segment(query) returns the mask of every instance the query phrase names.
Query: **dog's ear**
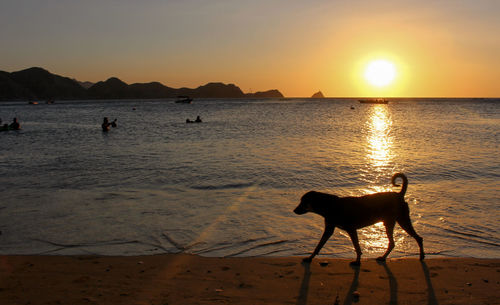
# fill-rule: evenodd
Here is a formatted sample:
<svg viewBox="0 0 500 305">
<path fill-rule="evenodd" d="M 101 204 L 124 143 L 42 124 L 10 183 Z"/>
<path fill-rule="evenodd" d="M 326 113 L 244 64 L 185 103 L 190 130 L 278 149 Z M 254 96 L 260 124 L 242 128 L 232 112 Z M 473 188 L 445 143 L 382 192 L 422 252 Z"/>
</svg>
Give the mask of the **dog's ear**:
<svg viewBox="0 0 500 305">
<path fill-rule="evenodd" d="M 302 196 L 301 201 L 302 202 L 306 201 L 310 201 L 317 197 L 317 196 L 319 193 L 315 191 L 310 191 L 308 192 Z"/>
</svg>

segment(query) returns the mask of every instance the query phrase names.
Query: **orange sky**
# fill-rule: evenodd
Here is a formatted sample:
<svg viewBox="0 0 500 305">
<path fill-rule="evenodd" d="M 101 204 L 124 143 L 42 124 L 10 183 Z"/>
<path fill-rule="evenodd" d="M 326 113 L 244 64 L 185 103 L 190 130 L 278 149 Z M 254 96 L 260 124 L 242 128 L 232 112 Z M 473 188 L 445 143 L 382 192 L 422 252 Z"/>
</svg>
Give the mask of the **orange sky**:
<svg viewBox="0 0 500 305">
<path fill-rule="evenodd" d="M 294 0 L 244 1 L 240 0 L 132 1 L 34 1 L 8 1 L 0 3 L 0 18 L 6 26 L 1 26 L 0 70 L 12 72 L 37 65 L 57 74 L 95 82 L 115 76 L 128 83 L 158 81 L 172 87 L 195 87 L 213 81 L 237 84 L 245 92 L 278 89 L 288 97 L 308 97 L 320 89 L 326 96 L 337 97 L 375 96 L 426 97 L 500 97 L 500 61 L 500 1 L 492 0 L 467 1 L 463 0 L 421 1 L 360 1 Z M 396 65 L 397 75 L 393 84 L 383 88 L 374 88 L 363 77 L 363 71 L 369 61 L 378 58 L 388 59 Z"/>
</svg>

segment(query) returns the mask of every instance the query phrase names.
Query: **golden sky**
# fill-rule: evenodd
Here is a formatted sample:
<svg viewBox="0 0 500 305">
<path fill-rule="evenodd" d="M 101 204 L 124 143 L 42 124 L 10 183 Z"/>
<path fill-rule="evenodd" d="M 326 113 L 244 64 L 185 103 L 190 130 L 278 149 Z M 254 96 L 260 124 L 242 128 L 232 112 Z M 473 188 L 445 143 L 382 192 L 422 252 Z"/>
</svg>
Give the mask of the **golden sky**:
<svg viewBox="0 0 500 305">
<path fill-rule="evenodd" d="M 7 0 L 0 3 L 1 37 L 0 70 L 11 72 L 34 66 L 42 67 L 57 74 L 94 82 L 115 76 L 128 83 L 158 81 L 170 87 L 195 87 L 214 81 L 237 84 L 245 93 L 277 88 L 287 97 L 306 97 L 321 89 L 325 96 L 338 97 L 376 96 L 401 97 L 500 97 L 500 0 L 453 0 L 431 1 L 396 0 L 382 1 L 338 0 L 288 1 L 196 0 L 144 0 L 63 1 Z M 371 85 L 362 77 L 368 62 L 381 58 L 394 62 L 397 74 L 392 84 L 379 88 Z"/>
</svg>

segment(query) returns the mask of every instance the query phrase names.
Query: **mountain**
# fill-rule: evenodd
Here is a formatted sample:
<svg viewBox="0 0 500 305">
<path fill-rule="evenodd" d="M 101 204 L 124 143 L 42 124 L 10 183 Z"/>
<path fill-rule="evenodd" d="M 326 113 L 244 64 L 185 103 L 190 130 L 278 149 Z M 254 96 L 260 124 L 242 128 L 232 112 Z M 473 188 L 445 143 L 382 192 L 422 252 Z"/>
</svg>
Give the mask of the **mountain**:
<svg viewBox="0 0 500 305">
<path fill-rule="evenodd" d="M 175 98 L 180 95 L 189 96 L 195 98 L 236 98 L 245 97 L 240 88 L 233 84 L 213 83 L 209 83 L 196 89 L 184 88 L 176 89 L 165 86 L 158 82 L 146 83 L 137 83 L 129 85 L 114 77 L 102 82 L 98 82 L 88 89 L 89 97 L 94 98 L 113 99 L 128 98 Z"/>
<path fill-rule="evenodd" d="M 87 82 L 80 82 L 74 79 L 53 74 L 41 68 L 36 67 L 11 73 L 0 71 L 0 100 L 53 99 L 139 99 L 162 98 L 175 98 L 181 94 L 195 98 L 269 98 L 284 97 L 277 89 L 249 94 L 244 94 L 239 87 L 233 84 L 226 84 L 219 82 L 214 82 L 194 88 L 171 88 L 158 82 L 128 84 L 115 77 L 95 83 Z"/>
<path fill-rule="evenodd" d="M 320 91 L 319 91 L 315 93 L 310 97 L 313 98 L 324 98 L 324 96 L 322 92 Z"/>
<path fill-rule="evenodd" d="M 115 77 L 112 77 L 107 80 L 99 82 L 90 87 L 87 91 L 90 98 L 105 99 L 119 99 L 126 98 L 130 96 L 129 87 L 126 83 Z"/>
<path fill-rule="evenodd" d="M 109 99 L 139 98 L 156 98 L 175 97 L 175 89 L 167 87 L 158 82 L 144 83 L 137 83 L 129 85 L 114 76 L 105 81 L 96 83 L 87 90 L 90 98 Z"/>
<path fill-rule="evenodd" d="M 184 88 L 179 90 L 179 95 L 186 95 L 197 98 L 240 98 L 244 97 L 244 94 L 240 88 L 233 84 L 225 84 L 218 82 L 220 83 L 209 83 L 205 85 L 199 87 L 195 89 L 190 89 Z"/>
<path fill-rule="evenodd" d="M 281 92 L 275 89 L 271 90 L 261 92 L 249 93 L 245 94 L 245 97 L 252 98 L 282 98 L 284 97 Z"/>
<path fill-rule="evenodd" d="M 175 89 L 165 86 L 158 82 L 151 82 L 149 83 L 134 83 L 129 86 L 130 94 L 131 98 L 145 98 L 147 99 L 171 97 L 177 96 L 175 93 Z"/>
<path fill-rule="evenodd" d="M 15 81 L 11 79 L 10 73 L 2 71 L 0 71 L 0 99 L 9 99 L 7 98 L 16 99 L 31 99 L 35 97 L 35 96 L 31 91 Z"/>
<path fill-rule="evenodd" d="M 25 70 L 9 73 L 1 71 L 2 77 L 0 88 L 0 99 L 6 99 L 10 98 L 21 99 L 76 99 L 86 97 L 86 90 L 80 86 L 77 82 L 69 78 L 53 74 L 41 68 L 34 67 Z"/>
<path fill-rule="evenodd" d="M 87 81 L 82 82 L 75 79 L 72 79 L 76 81 L 81 85 L 79 86 L 81 86 L 86 89 L 87 89 L 94 85 L 94 83 Z"/>
</svg>

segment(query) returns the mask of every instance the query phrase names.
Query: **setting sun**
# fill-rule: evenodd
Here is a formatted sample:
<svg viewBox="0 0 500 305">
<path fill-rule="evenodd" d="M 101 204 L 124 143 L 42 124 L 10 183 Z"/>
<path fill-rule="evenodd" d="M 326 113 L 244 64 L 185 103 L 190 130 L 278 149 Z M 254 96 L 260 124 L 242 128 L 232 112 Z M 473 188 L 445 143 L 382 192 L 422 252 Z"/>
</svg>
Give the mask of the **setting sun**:
<svg viewBox="0 0 500 305">
<path fill-rule="evenodd" d="M 373 86 L 381 87 L 389 85 L 393 82 L 396 75 L 396 69 L 393 63 L 386 60 L 381 59 L 375 60 L 370 62 L 366 68 L 364 74 L 365 79 Z"/>
</svg>

